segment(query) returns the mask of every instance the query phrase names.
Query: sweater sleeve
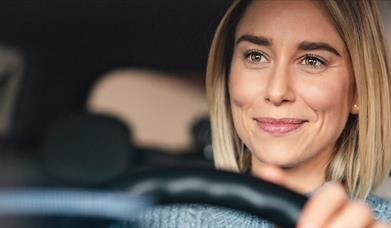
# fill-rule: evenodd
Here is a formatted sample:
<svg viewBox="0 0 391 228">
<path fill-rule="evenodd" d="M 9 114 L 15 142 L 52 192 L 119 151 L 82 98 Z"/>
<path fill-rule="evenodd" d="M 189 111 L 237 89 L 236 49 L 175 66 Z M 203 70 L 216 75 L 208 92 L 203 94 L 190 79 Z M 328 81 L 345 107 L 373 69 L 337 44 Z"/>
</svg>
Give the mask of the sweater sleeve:
<svg viewBox="0 0 391 228">
<path fill-rule="evenodd" d="M 378 221 L 391 223 L 391 199 L 383 198 L 370 194 L 367 199 L 366 201 L 369 206 L 371 207 L 375 217 Z"/>
</svg>

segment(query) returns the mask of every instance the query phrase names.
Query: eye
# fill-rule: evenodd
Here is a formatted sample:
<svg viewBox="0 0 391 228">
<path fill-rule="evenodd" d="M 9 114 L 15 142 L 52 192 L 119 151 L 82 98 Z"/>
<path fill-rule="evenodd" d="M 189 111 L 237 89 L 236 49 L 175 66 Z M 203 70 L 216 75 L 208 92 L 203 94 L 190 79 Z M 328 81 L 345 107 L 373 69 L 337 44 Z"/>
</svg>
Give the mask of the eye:
<svg viewBox="0 0 391 228">
<path fill-rule="evenodd" d="M 250 63 L 255 64 L 266 62 L 268 61 L 264 54 L 258 51 L 253 50 L 248 52 L 244 56 Z"/>
<path fill-rule="evenodd" d="M 306 55 L 301 59 L 300 64 L 302 64 L 315 69 L 321 68 L 327 65 L 327 62 L 320 57 L 319 56 L 311 55 Z"/>
</svg>

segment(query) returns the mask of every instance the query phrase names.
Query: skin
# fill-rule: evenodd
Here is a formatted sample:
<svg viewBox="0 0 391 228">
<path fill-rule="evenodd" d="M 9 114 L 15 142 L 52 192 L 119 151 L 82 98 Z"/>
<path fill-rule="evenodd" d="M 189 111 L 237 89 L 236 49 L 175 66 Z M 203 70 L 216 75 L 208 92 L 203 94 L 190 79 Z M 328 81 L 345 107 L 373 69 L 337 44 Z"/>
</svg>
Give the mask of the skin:
<svg viewBox="0 0 391 228">
<path fill-rule="evenodd" d="M 317 5 L 310 1 L 254 1 L 249 7 L 236 29 L 236 43 L 233 55 L 229 80 L 229 92 L 234 123 L 238 134 L 246 146 L 252 153 L 252 166 L 255 173 L 263 167 L 263 163 L 273 164 L 286 169 L 293 181 L 300 184 L 296 188 L 301 191 L 306 192 L 313 191 L 325 181 L 325 169 L 333 151 L 335 143 L 343 129 L 353 105 L 353 77 L 348 53 L 344 44 L 325 12 Z M 255 118 L 293 118 L 306 121 L 298 130 L 285 134 L 273 135 L 261 129 Z M 325 43 L 334 49 L 336 53 L 325 49 L 303 50 L 299 46 L 304 43 Z M 242 38 L 247 36 L 263 38 L 267 40 L 269 44 L 258 44 L 252 40 Z M 303 180 L 298 182 L 294 178 Z"/>
<path fill-rule="evenodd" d="M 355 101 L 353 73 L 348 53 L 344 43 L 338 34 L 326 12 L 315 1 L 265 1 L 257 0 L 250 4 L 243 17 L 236 28 L 234 53 L 232 59 L 228 86 L 233 119 L 236 131 L 243 142 L 251 152 L 252 166 L 252 174 L 303 193 L 316 191 L 317 193 L 307 204 L 297 226 L 304 227 L 344 227 L 348 226 L 359 227 L 376 226 L 370 208 L 359 202 L 350 202 L 342 186 L 336 183 L 327 184 L 319 189 L 325 182 L 326 167 L 332 155 L 336 141 L 344 128 L 349 114 L 358 114 L 358 110 L 354 107 Z M 266 131 L 259 125 L 259 118 L 292 118 L 304 121 L 295 131 L 271 133 Z"/>
</svg>

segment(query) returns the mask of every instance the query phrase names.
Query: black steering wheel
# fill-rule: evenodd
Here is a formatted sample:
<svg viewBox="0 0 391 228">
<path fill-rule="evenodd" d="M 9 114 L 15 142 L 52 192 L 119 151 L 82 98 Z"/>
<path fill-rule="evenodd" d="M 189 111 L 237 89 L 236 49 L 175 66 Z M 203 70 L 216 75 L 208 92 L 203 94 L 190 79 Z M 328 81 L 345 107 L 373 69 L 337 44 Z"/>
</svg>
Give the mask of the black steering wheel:
<svg viewBox="0 0 391 228">
<path fill-rule="evenodd" d="M 140 172 L 119 180 L 98 191 L 87 190 L 53 189 L 0 189 L 0 217 L 6 215 L 40 215 L 49 216 L 53 215 L 89 217 L 122 220 L 134 219 L 138 212 L 154 205 L 177 204 L 208 204 L 247 212 L 285 227 L 293 227 L 296 223 L 302 208 L 307 201 L 307 197 L 276 185 L 250 176 L 213 170 L 197 169 L 159 169 Z M 86 227 L 82 221 L 72 219 L 66 220 L 67 224 L 73 224 L 67 227 Z"/>
<path fill-rule="evenodd" d="M 308 199 L 307 197 L 277 185 L 246 175 L 213 170 L 187 169 L 157 169 L 155 170 L 143 171 L 131 177 L 118 182 L 120 188 L 152 199 L 155 205 L 199 203 L 219 206 L 244 211 L 268 220 L 284 227 L 293 227 L 296 223 L 302 208 Z"/>
</svg>

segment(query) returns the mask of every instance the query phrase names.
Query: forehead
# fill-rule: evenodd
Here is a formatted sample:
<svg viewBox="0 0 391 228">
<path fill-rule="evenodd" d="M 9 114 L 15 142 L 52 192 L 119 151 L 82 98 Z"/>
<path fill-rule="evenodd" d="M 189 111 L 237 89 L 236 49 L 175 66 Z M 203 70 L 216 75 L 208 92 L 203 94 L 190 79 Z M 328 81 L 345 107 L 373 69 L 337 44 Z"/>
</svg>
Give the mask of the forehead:
<svg viewBox="0 0 391 228">
<path fill-rule="evenodd" d="M 295 42 L 301 42 L 304 40 L 311 41 L 332 43 L 338 48 L 342 49 L 344 45 L 342 40 L 332 22 L 332 20 L 320 3 L 312 0 L 253 0 L 240 21 L 236 29 L 236 37 L 246 34 L 261 35 L 269 38 L 272 40 L 288 40 Z"/>
</svg>

